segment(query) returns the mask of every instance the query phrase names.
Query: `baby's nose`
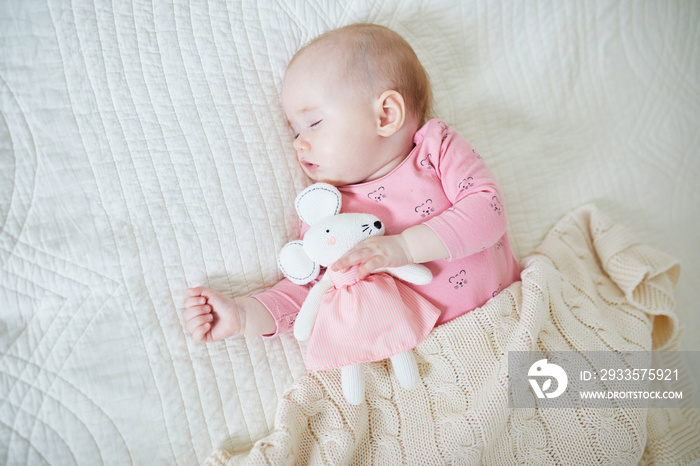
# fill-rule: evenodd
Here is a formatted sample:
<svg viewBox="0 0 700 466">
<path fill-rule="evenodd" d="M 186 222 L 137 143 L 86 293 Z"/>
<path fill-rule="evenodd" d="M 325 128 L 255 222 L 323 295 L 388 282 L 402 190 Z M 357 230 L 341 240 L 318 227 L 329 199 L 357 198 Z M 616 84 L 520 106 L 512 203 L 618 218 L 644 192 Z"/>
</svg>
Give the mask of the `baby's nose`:
<svg viewBox="0 0 700 466">
<path fill-rule="evenodd" d="M 307 141 L 303 139 L 299 136 L 294 141 L 293 145 L 297 152 L 308 152 L 310 147 Z"/>
<path fill-rule="evenodd" d="M 375 221 L 374 224 L 373 224 L 376 229 L 381 229 L 382 227 L 382 223 L 379 221 Z"/>
</svg>

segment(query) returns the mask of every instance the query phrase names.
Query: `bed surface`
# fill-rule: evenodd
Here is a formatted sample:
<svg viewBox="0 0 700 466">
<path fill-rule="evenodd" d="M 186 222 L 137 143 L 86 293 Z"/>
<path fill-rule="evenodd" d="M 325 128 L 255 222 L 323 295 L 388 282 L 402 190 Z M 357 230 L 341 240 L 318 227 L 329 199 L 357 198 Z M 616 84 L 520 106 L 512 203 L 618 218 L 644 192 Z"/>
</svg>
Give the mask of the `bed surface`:
<svg viewBox="0 0 700 466">
<path fill-rule="evenodd" d="M 268 340 L 239 337 L 208 345 L 196 344 L 187 336 L 182 318 L 186 286 L 206 285 L 232 296 L 253 294 L 277 283 L 276 254 L 298 231 L 292 199 L 307 183 L 294 161 L 291 134 L 277 99 L 286 64 L 298 47 L 323 31 L 354 22 L 376 22 L 393 28 L 410 42 L 433 80 L 437 115 L 452 125 L 477 148 L 501 182 L 508 205 L 510 242 L 520 260 L 532 252 L 555 222 L 574 208 L 590 202 L 647 244 L 680 259 L 683 268 L 676 292 L 677 315 L 685 329 L 683 349 L 700 350 L 700 303 L 699 192 L 700 164 L 700 3 L 691 0 L 655 2 L 439 1 L 295 2 L 276 1 L 206 2 L 44 2 L 9 0 L 0 10 L 0 464 L 196 464 L 217 448 L 244 450 L 272 429 L 278 399 L 304 371 L 302 351 L 291 334 Z"/>
</svg>

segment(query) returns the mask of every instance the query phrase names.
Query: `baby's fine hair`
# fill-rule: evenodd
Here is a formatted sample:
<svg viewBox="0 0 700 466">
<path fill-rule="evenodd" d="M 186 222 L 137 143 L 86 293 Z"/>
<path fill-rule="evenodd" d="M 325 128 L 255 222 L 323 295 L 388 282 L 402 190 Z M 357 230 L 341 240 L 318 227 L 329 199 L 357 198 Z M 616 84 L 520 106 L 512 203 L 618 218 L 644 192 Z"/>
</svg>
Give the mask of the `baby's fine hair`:
<svg viewBox="0 0 700 466">
<path fill-rule="evenodd" d="M 433 98 L 429 77 L 414 51 L 405 39 L 395 32 L 383 26 L 372 24 L 354 24 L 327 32 L 313 40 L 298 51 L 290 63 L 304 51 L 320 44 L 330 46 L 339 53 L 347 54 L 348 58 L 345 73 L 352 84 L 366 87 L 378 97 L 385 90 L 393 90 L 401 94 L 406 104 L 407 111 L 417 117 L 422 125 L 431 117 Z"/>
</svg>

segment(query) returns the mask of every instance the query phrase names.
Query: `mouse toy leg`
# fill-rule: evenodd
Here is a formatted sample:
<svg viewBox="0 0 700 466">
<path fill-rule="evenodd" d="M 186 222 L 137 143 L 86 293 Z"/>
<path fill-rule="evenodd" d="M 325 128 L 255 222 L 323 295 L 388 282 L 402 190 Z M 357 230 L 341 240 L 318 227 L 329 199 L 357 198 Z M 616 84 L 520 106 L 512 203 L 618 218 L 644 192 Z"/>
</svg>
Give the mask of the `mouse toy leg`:
<svg viewBox="0 0 700 466">
<path fill-rule="evenodd" d="M 365 399 L 365 384 L 363 363 L 342 367 L 341 374 L 342 387 L 345 398 L 350 404 L 357 405 L 361 404 Z"/>
<path fill-rule="evenodd" d="M 409 390 L 415 387 L 419 381 L 419 373 L 416 360 L 412 350 L 407 350 L 390 358 L 394 371 L 399 382 L 402 387 Z"/>
</svg>

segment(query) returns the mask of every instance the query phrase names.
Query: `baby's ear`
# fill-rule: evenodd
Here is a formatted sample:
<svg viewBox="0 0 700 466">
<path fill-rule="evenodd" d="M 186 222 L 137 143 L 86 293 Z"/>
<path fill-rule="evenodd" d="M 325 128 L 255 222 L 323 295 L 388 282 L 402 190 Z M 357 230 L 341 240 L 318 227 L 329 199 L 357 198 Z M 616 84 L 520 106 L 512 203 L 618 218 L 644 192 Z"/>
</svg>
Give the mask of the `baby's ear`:
<svg viewBox="0 0 700 466">
<path fill-rule="evenodd" d="M 283 274 L 291 281 L 296 284 L 301 285 L 307 284 L 317 278 L 320 272 L 320 265 L 309 258 L 304 250 L 302 241 L 292 241 L 283 247 L 278 257 L 278 265 Z"/>
<path fill-rule="evenodd" d="M 381 136 L 386 137 L 392 136 L 402 128 L 406 119 L 406 105 L 403 96 L 395 90 L 387 90 L 378 99 L 379 116 L 378 120 L 379 124 L 378 128 L 378 132 Z"/>
<path fill-rule="evenodd" d="M 317 183 L 308 187 L 298 195 L 295 201 L 295 206 L 299 216 L 306 224 L 311 225 L 315 224 L 320 219 L 338 214 L 341 208 L 341 194 L 338 189 L 331 185 L 326 183 Z"/>
</svg>

